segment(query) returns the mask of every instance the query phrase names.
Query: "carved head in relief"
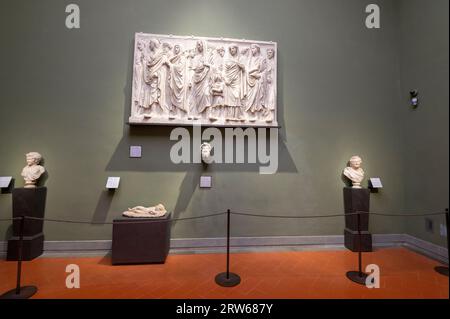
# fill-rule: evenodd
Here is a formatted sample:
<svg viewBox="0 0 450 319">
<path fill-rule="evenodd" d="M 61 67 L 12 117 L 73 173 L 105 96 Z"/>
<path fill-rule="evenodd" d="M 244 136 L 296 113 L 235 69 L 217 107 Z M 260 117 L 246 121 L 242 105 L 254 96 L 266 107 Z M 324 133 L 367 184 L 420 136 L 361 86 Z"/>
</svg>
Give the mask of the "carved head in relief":
<svg viewBox="0 0 450 319">
<path fill-rule="evenodd" d="M 260 54 L 260 46 L 256 44 L 252 44 L 251 47 L 251 51 L 253 56 L 256 56 Z"/>
<path fill-rule="evenodd" d="M 146 45 L 142 42 L 144 41 L 138 41 L 137 45 L 137 49 L 140 51 L 144 51 L 143 50 L 145 46 Z"/>
<path fill-rule="evenodd" d="M 275 54 L 274 49 L 270 48 L 267 50 L 267 56 L 269 59 L 273 59 Z"/>
<path fill-rule="evenodd" d="M 197 52 L 202 53 L 203 53 L 204 49 L 204 45 L 202 41 L 200 40 L 199 39 L 196 43 L 196 46 Z"/>
<path fill-rule="evenodd" d="M 159 49 L 160 43 L 161 42 L 157 39 L 153 38 L 151 39 L 150 39 L 149 43 L 149 47 L 150 51 L 155 51 L 158 47 Z"/>
<path fill-rule="evenodd" d="M 225 53 L 225 50 L 223 46 L 221 46 L 218 48 L 217 49 L 218 54 L 222 57 L 224 57 Z"/>
<path fill-rule="evenodd" d="M 229 52 L 232 57 L 233 55 L 233 57 L 237 55 L 238 51 L 238 47 L 237 44 L 233 43 L 232 43 L 229 48 Z"/>
<path fill-rule="evenodd" d="M 177 55 L 181 52 L 181 48 L 179 44 L 175 44 L 174 47 L 174 54 Z"/>
</svg>

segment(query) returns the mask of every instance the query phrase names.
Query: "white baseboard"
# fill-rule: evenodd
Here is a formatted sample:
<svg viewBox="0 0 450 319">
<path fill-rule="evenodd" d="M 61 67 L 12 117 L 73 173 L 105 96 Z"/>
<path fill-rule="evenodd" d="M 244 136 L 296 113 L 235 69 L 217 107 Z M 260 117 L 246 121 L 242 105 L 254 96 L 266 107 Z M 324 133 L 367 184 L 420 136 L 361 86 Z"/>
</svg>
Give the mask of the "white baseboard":
<svg viewBox="0 0 450 319">
<path fill-rule="evenodd" d="M 328 236 L 282 236 L 260 237 L 237 237 L 231 238 L 230 242 L 233 252 L 274 251 L 328 250 L 333 249 L 344 249 L 344 235 L 332 235 Z M 46 241 L 44 244 L 44 252 L 43 257 L 58 257 L 81 256 L 106 255 L 110 253 L 111 249 L 111 240 L 94 240 L 92 241 Z M 373 247 L 384 247 L 403 246 L 444 263 L 448 263 L 448 256 L 446 248 L 417 238 L 406 234 L 373 234 Z M 185 253 L 223 253 L 226 246 L 226 238 L 189 238 L 187 239 L 171 239 L 170 254 Z M 0 241 L 0 258 L 6 258 L 7 245 L 7 241 Z"/>
</svg>

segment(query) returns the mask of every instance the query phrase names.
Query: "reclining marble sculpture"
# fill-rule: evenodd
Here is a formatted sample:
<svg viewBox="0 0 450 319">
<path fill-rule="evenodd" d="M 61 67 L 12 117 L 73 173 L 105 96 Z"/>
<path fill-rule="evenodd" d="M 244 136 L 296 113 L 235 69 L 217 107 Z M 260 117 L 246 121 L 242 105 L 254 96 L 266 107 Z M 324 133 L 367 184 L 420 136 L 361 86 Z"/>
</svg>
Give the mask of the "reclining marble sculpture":
<svg viewBox="0 0 450 319">
<path fill-rule="evenodd" d="M 162 217 L 166 215 L 167 211 L 163 205 L 162 204 L 158 204 L 158 205 L 150 207 L 138 206 L 132 208 L 128 208 L 128 210 L 124 212 L 123 211 L 123 216 L 129 217 L 140 218 L 155 218 Z"/>
<path fill-rule="evenodd" d="M 42 175 L 45 171 L 45 168 L 43 166 L 39 165 L 42 160 L 42 155 L 37 152 L 30 152 L 25 155 L 26 157 L 27 166 L 24 167 L 20 175 L 24 178 L 25 183 L 24 188 L 35 188 L 37 182 Z"/>
<path fill-rule="evenodd" d="M 183 124 L 188 125 L 197 124 L 213 126 L 277 126 L 277 107 L 276 103 L 277 85 L 276 43 L 270 42 L 215 38 L 173 36 L 136 33 L 135 38 L 135 51 L 133 73 L 130 123 L 147 124 Z"/>
<path fill-rule="evenodd" d="M 355 188 L 362 188 L 361 185 L 362 180 L 363 182 L 364 176 L 364 171 L 361 167 L 362 161 L 361 157 L 355 155 L 350 158 L 349 162 L 349 166 L 344 169 L 343 173 L 352 183 L 352 187 Z"/>
</svg>

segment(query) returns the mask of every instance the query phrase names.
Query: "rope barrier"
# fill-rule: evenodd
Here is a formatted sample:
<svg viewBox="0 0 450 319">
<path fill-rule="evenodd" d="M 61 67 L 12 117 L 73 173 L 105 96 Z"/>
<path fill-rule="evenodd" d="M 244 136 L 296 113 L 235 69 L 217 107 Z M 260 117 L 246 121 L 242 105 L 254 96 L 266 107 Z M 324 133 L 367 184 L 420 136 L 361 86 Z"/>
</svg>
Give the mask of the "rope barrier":
<svg viewBox="0 0 450 319">
<path fill-rule="evenodd" d="M 22 218 L 20 217 L 16 217 L 14 218 L 0 219 L 0 222 L 9 221 L 19 220 Z"/>
<path fill-rule="evenodd" d="M 431 216 L 444 215 L 447 213 L 445 212 L 434 213 L 422 214 L 389 214 L 383 213 L 371 212 L 368 214 L 373 215 L 384 216 L 403 217 L 418 217 L 423 216 L 423 217 L 427 216 Z"/>
<path fill-rule="evenodd" d="M 397 217 L 420 217 L 444 215 L 447 213 L 445 212 L 439 212 L 423 214 L 396 214 L 388 213 L 368 212 L 364 212 L 357 212 L 344 214 L 314 215 L 293 216 L 291 215 L 270 215 L 242 212 L 231 212 L 232 215 L 267 218 L 294 219 L 330 218 L 363 215 L 388 216 Z M 198 216 L 181 218 L 161 219 L 142 218 L 137 218 L 132 221 L 120 221 L 120 224 L 133 224 L 145 222 L 171 222 L 193 220 L 213 217 L 227 214 L 227 212 L 219 212 L 221 213 L 216 213 Z M 57 219 L 43 218 L 24 216 L 25 219 L 51 222 L 77 224 L 102 225 L 113 225 L 115 222 L 103 222 L 81 221 Z M 19 220 L 23 217 L 16 217 L 14 218 L 0 219 L 0 222 Z"/>
<path fill-rule="evenodd" d="M 222 213 L 217 213 L 199 216 L 187 217 L 183 218 L 167 219 L 149 219 L 152 217 L 146 218 L 137 218 L 132 221 L 120 221 L 119 224 L 135 224 L 145 222 L 170 222 L 179 221 L 192 220 L 213 217 L 218 216 L 226 214 L 226 212 L 220 212 Z M 113 225 L 115 222 L 94 222 L 82 221 L 66 220 L 58 219 L 40 218 L 27 216 L 23 216 L 27 219 L 34 220 L 38 220 L 50 222 L 65 223 L 79 224 L 100 225 Z"/>
<path fill-rule="evenodd" d="M 390 216 L 407 217 L 428 216 L 445 215 L 447 212 L 432 213 L 424 214 L 391 214 L 372 212 L 364 212 L 359 212 L 343 214 L 317 215 L 289 216 L 291 215 L 267 215 L 251 213 L 231 212 L 231 214 L 236 215 L 256 217 L 271 218 L 299 219 L 316 218 L 321 218 L 342 217 L 360 215 L 369 215 Z"/>
</svg>

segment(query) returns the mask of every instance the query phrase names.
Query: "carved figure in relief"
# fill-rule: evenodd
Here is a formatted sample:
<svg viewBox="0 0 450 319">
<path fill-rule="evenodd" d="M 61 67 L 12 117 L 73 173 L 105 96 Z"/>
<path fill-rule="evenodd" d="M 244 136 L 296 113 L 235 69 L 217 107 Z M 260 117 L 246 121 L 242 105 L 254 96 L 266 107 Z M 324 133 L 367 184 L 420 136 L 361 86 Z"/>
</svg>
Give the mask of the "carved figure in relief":
<svg viewBox="0 0 450 319">
<path fill-rule="evenodd" d="M 142 41 L 138 41 L 136 45 L 136 50 L 134 59 L 133 82 L 133 89 L 134 87 L 133 96 L 133 101 L 135 110 L 138 111 L 143 105 L 143 99 L 142 101 L 144 87 L 145 83 L 144 82 L 144 57 L 145 43 Z"/>
<path fill-rule="evenodd" d="M 223 94 L 225 85 L 221 74 L 217 73 L 215 74 L 214 74 L 211 87 L 212 103 L 211 107 L 209 109 L 209 118 L 211 121 L 215 121 L 219 119 L 221 116 L 224 104 L 224 99 Z"/>
<path fill-rule="evenodd" d="M 207 49 L 206 41 L 197 40 L 195 53 L 192 59 L 190 68 L 193 72 L 191 80 L 189 83 L 190 93 L 188 100 L 189 106 L 189 119 L 197 119 L 203 116 L 203 112 L 211 105 L 210 84 L 210 73 L 211 69 L 210 56 Z"/>
<path fill-rule="evenodd" d="M 242 101 L 246 95 L 245 70 L 245 65 L 240 62 L 238 45 L 232 43 L 229 47 L 228 57 L 225 59 L 224 66 L 224 103 L 226 106 L 226 120 L 239 121 L 245 120 L 242 113 Z"/>
<path fill-rule="evenodd" d="M 175 43 L 173 50 L 173 56 L 169 58 L 170 66 L 170 96 L 172 108 L 168 118 L 174 119 L 172 118 L 182 117 L 186 114 L 188 110 L 185 104 L 186 98 L 186 81 L 187 71 L 186 54 L 182 50 L 181 45 Z"/>
<path fill-rule="evenodd" d="M 274 119 L 274 115 L 276 104 L 275 92 L 276 88 L 274 83 L 276 76 L 275 71 L 276 73 L 275 64 L 276 66 L 275 56 L 275 52 L 271 47 L 267 51 L 267 55 L 265 75 L 265 90 L 266 94 L 265 99 L 265 122 L 272 122 Z"/>
<path fill-rule="evenodd" d="M 155 116 L 161 116 L 165 113 L 168 113 L 171 108 L 168 103 L 167 98 L 168 61 L 167 56 L 167 46 L 164 47 L 158 39 L 150 39 L 149 44 L 149 52 L 144 71 L 144 80 L 147 85 L 145 92 L 143 109 L 145 108 L 144 117 L 149 118 Z"/>
<path fill-rule="evenodd" d="M 251 44 L 251 56 L 248 69 L 247 76 L 248 91 L 246 103 L 246 111 L 249 117 L 249 121 L 255 121 L 265 108 L 265 97 L 264 93 L 265 89 L 263 81 L 264 81 L 264 73 L 266 65 L 266 61 L 261 55 L 260 46 L 256 44 Z"/>
</svg>

